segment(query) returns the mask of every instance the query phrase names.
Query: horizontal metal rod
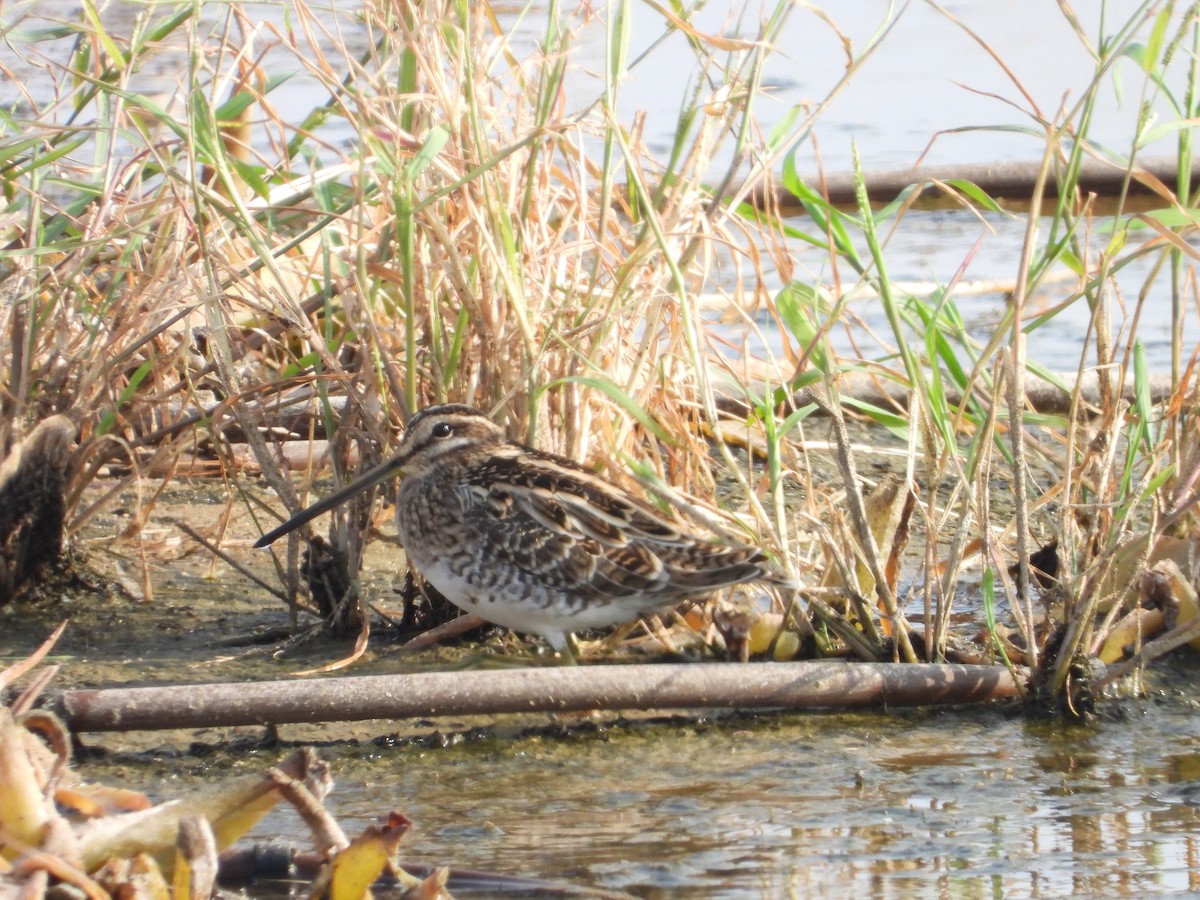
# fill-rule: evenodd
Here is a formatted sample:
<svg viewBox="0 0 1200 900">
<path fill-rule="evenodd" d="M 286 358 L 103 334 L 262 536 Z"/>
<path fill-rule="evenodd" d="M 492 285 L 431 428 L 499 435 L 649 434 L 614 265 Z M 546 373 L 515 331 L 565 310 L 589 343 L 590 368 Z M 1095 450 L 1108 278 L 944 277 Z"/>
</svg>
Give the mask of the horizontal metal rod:
<svg viewBox="0 0 1200 900">
<path fill-rule="evenodd" d="M 609 665 L 386 675 L 297 680 L 75 690 L 65 692 L 58 700 L 58 712 L 73 732 L 115 731 L 408 718 L 448 715 L 550 712 L 594 709 L 625 710 L 728 708 L 816 709 L 965 704 L 1019 697 L 1019 687 L 1006 669 L 989 666 L 820 662 L 743 664 L 729 663 Z"/>
</svg>

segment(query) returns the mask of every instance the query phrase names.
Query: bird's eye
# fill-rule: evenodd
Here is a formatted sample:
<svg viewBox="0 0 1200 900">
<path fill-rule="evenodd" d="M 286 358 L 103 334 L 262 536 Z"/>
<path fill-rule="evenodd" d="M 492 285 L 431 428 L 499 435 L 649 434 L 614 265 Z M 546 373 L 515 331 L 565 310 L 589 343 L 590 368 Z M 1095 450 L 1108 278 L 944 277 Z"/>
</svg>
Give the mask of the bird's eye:
<svg viewBox="0 0 1200 900">
<path fill-rule="evenodd" d="M 434 423 L 431 434 L 435 438 L 445 438 L 451 436 L 453 429 L 449 423 L 443 422 Z"/>
</svg>

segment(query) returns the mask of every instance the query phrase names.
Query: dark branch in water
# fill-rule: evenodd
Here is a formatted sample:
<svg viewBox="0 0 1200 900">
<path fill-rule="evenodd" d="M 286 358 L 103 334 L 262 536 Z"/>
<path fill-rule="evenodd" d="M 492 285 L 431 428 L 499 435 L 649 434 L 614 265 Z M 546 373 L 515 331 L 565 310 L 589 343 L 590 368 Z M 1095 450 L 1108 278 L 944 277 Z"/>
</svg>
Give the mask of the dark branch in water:
<svg viewBox="0 0 1200 900">
<path fill-rule="evenodd" d="M 1028 372 L 1025 379 L 1025 398 L 1031 409 L 1044 414 L 1066 414 L 1071 408 L 1072 390 L 1079 393 L 1081 414 L 1090 415 L 1097 414 L 1101 407 L 1099 380 L 1097 373 L 1089 372 L 1079 379 L 1072 375 L 1063 375 L 1060 386 Z M 846 373 L 839 376 L 838 387 L 839 395 L 886 408 L 907 409 L 911 390 L 907 385 L 861 373 Z M 1173 392 L 1170 375 L 1152 375 L 1149 379 L 1149 395 L 1152 403 L 1157 405 L 1171 399 Z M 726 396 L 717 401 L 720 409 L 740 416 L 750 409 L 741 398 Z M 796 408 L 820 400 L 819 386 L 796 391 L 793 402 Z M 951 384 L 945 390 L 946 403 L 957 406 L 963 402 L 962 394 Z M 1132 402 L 1135 395 L 1135 386 L 1132 379 L 1127 379 L 1122 399 Z M 815 414 L 822 415 L 824 403 L 818 403 Z M 749 396 L 762 396 L 761 392 L 749 391 Z"/>
<path fill-rule="evenodd" d="M 870 173 L 863 173 L 867 194 L 872 202 L 888 203 L 913 184 L 925 186 L 922 206 L 960 207 L 962 196 L 957 201 L 944 193 L 929 191 L 935 182 L 970 181 L 994 199 L 1020 203 L 1029 200 L 1042 162 L 1038 160 L 1029 162 L 1003 162 L 931 167 Z M 1081 195 L 1094 194 L 1103 201 L 1123 196 L 1143 199 L 1156 197 L 1165 202 L 1162 191 L 1176 193 L 1178 185 L 1178 161 L 1171 159 L 1139 161 L 1126 184 L 1127 170 L 1121 167 L 1092 160 L 1084 161 L 1075 184 Z M 827 175 L 822 179 L 812 178 L 807 183 L 835 206 L 856 206 L 854 174 L 847 172 Z M 761 189 L 752 193 L 747 202 L 760 208 L 765 205 L 783 215 L 800 215 L 805 209 L 794 196 L 781 186 L 776 186 L 772 197 L 764 198 Z M 1043 195 L 1052 200 L 1058 197 L 1060 186 L 1058 173 L 1051 171 Z M 1200 180 L 1200 162 L 1192 168 L 1192 182 Z"/>
</svg>

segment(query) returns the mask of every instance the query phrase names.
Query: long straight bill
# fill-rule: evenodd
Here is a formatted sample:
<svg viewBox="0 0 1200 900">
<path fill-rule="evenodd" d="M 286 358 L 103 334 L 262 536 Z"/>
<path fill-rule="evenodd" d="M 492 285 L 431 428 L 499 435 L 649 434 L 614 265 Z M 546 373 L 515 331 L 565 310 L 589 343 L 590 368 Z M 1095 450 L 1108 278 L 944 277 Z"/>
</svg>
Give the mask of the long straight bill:
<svg viewBox="0 0 1200 900">
<path fill-rule="evenodd" d="M 332 494 L 303 510 L 257 540 L 254 545 L 255 549 L 266 547 L 282 536 L 296 529 L 355 495 L 373 487 L 397 473 L 405 461 L 404 457 L 396 457 L 382 463 L 373 469 L 363 474 Z"/>
</svg>

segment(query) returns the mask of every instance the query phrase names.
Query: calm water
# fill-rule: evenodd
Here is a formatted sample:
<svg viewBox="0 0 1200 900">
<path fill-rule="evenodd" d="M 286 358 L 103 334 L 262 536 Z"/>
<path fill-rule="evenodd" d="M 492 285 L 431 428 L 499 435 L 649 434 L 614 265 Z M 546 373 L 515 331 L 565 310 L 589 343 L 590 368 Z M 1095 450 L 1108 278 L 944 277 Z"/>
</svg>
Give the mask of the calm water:
<svg viewBox="0 0 1200 900">
<path fill-rule="evenodd" d="M 754 108 L 765 132 L 795 105 L 812 106 L 829 96 L 847 66 L 844 37 L 858 57 L 891 17 L 896 23 L 848 84 L 822 113 L 813 131 L 827 171 L 849 171 L 854 144 L 867 170 L 906 169 L 919 163 L 942 164 L 1042 159 L 1043 145 L 1039 137 L 1013 132 L 1013 126 L 1034 127 L 1022 89 L 1046 119 L 1077 102 L 1094 76 L 1094 63 L 1055 2 L 1044 0 L 960 0 L 943 6 L 987 44 L 1008 67 L 1021 89 L 967 32 L 927 3 L 894 4 L 884 0 L 826 0 L 810 4 L 834 22 L 837 30 L 801 3 L 792 8 L 762 80 L 770 95 Z M 679 111 L 693 88 L 696 56 L 685 37 L 676 33 L 660 44 L 642 65 L 634 68 L 619 100 L 618 113 L 628 122 L 639 109 L 646 112 L 651 146 L 663 154 L 669 149 Z M 1133 144 L 1142 82 L 1132 61 L 1120 62 L 1110 89 L 1101 92 L 1091 135 L 1100 145 L 1126 154 Z M 773 6 L 770 2 L 705 3 L 692 20 L 698 32 L 752 40 Z M 582 49 L 571 72 L 568 109 L 585 107 L 598 93 L 605 51 L 603 22 L 578 26 Z M 1085 36 L 1094 45 L 1147 3 L 1122 0 L 1071 4 Z M 661 32 L 662 18 L 647 5 L 634 3 L 630 58 L 635 60 Z M 1169 131 L 1144 149 L 1148 154 L 1172 155 L 1175 137 Z M 545 21 L 534 12 L 521 28 L 533 43 Z M 813 170 L 816 156 L 810 143 L 799 154 L 801 172 Z M 1161 118 L 1169 117 L 1165 103 L 1151 101 Z M 1184 72 L 1176 66 L 1171 75 L 1181 80 Z"/>
<path fill-rule="evenodd" d="M 809 108 L 828 97 L 846 67 L 846 41 L 859 55 L 892 14 L 896 22 L 848 85 L 832 99 L 796 155 L 801 173 L 815 173 L 819 156 L 827 172 L 847 172 L 855 146 L 866 170 L 906 169 L 919 163 L 944 164 L 1040 159 L 1044 148 L 1032 113 L 1053 118 L 1079 101 L 1093 76 L 1094 64 L 1057 4 L 1046 0 L 961 0 L 946 6 L 1006 63 L 1012 77 L 965 31 L 928 3 L 910 3 L 898 14 L 886 0 L 832 0 L 817 4 L 836 24 L 837 30 L 802 4 L 791 9 L 777 51 L 762 76 L 769 93 L 755 107 L 764 132 L 797 106 Z M 985 343 L 1004 310 L 1005 288 L 1015 282 L 1024 223 L 1017 219 L 945 211 L 909 214 L 885 248 L 891 278 L 926 296 L 932 284 L 946 284 L 964 265 L 963 282 L 994 283 L 991 289 L 963 286 L 956 296 L 974 337 Z M 694 50 L 682 34 L 675 32 L 655 47 L 623 83 L 617 110 L 624 123 L 645 112 L 647 145 L 664 156 L 670 146 L 679 111 L 700 77 Z M 1130 153 L 1143 101 L 1155 116 L 1139 153 L 1142 158 L 1171 156 L 1178 132 L 1168 126 L 1174 117 L 1160 92 L 1146 91 L 1140 68 L 1124 58 L 1105 77 L 1089 134 L 1096 145 L 1118 154 Z M 1151 278 L 1152 260 L 1128 267 L 1109 295 L 1115 306 L 1114 343 L 1124 342 L 1140 294 L 1146 297 L 1138 328 L 1155 371 L 1169 367 L 1170 297 L 1165 273 Z M 254 21 L 263 23 L 254 40 L 266 71 L 291 75 L 271 96 L 279 111 L 295 110 L 293 125 L 328 96 L 290 53 L 275 46 L 291 22 L 288 3 L 247 3 Z M 587 108 L 601 95 L 605 53 L 603 7 L 575 6 L 563 5 L 564 24 L 575 33 L 563 105 L 567 115 Z M 1078 363 L 1088 319 L 1084 304 L 1078 303 L 1032 335 L 1029 356 L 1055 369 L 1073 371 Z M 695 27 L 703 32 L 753 39 L 770 5 L 706 3 L 694 16 Z M 164 49 L 158 63 L 132 76 L 130 87 L 155 97 L 165 105 L 181 95 L 182 48 Z M 1120 1 L 1074 4 L 1082 35 L 1094 45 L 1145 4 Z M 356 1 L 311 4 L 326 28 L 356 54 L 369 46 Z M 497 8 L 503 25 L 513 28 L 516 53 L 533 53 L 545 30 L 545 4 L 539 2 L 522 15 L 519 6 Z M 887 331 L 878 302 L 863 299 L 852 306 L 865 325 L 852 333 L 868 357 L 888 355 L 894 348 L 871 341 L 870 331 Z M 44 16 L 79 16 L 77 3 L 8 4 L 2 15 L 26 29 L 37 28 Z M 648 5 L 634 3 L 630 58 L 635 60 L 663 31 L 663 18 Z M 797 241 L 792 247 L 797 279 L 828 284 L 831 277 L 827 256 Z M 15 57 L 6 60 L 26 89 L 44 102 L 54 93 L 37 68 Z M 216 34 L 230 27 L 224 3 L 202 3 L 199 32 Z M 141 4 L 110 4 L 104 13 L 110 28 L 121 34 L 146 7 Z M 1031 303 L 1051 306 L 1075 287 L 1064 267 Z M 344 120 L 333 117 L 320 132 L 333 148 L 350 148 L 356 135 Z M 783 341 L 771 321 L 762 322 L 765 344 L 732 336 L 748 352 L 779 351 Z M 70 42 L 40 41 L 29 55 L 66 59 Z M 1184 52 L 1167 71 L 1167 87 L 1181 96 L 1184 88 Z M 0 103 L 15 103 L 22 97 L 15 82 L 0 83 Z M 1195 307 L 1187 315 L 1185 358 L 1197 333 Z M 838 348 L 850 353 L 851 337 L 834 333 Z M 1091 242 L 1098 251 L 1108 239 L 1102 233 Z"/>
<path fill-rule="evenodd" d="M 1030 724 L 1018 716 L 992 711 L 891 715 L 768 716 L 714 725 L 680 724 L 619 730 L 572 740 L 494 738 L 444 750 L 375 747 L 341 750 L 332 807 L 350 831 L 393 807 L 407 813 L 418 827 L 406 850 L 408 858 L 623 890 L 645 897 L 1099 897 L 1200 892 L 1200 720 L 1195 716 L 1194 668 L 1184 668 L 1149 702 L 1107 704 L 1104 721 L 1082 729 Z M 1017 100 L 1019 93 L 975 43 L 923 3 L 912 3 L 878 52 L 826 112 L 814 132 L 829 171 L 848 169 L 852 140 L 870 169 L 912 166 L 939 129 L 1029 123 L 1025 117 L 986 92 Z M 1092 70 L 1085 53 L 1050 0 L 978 1 L 950 5 L 1000 53 L 1047 113 L 1078 97 Z M 948 282 L 982 237 L 966 278 L 1012 280 L 1023 225 L 1008 219 L 938 212 L 911 214 L 887 248 L 893 279 Z M 836 35 L 801 6 L 792 11 L 782 56 L 765 75 L 775 94 L 760 112 L 767 126 L 794 104 L 822 99 L 844 62 Z M 653 147 L 665 148 L 694 63 L 685 41 L 677 36 L 624 88 L 621 118 L 647 110 Z M 994 130 L 945 135 L 934 142 L 927 159 L 939 163 L 1040 158 L 1041 144 L 1029 136 Z M 1129 147 L 1141 84 L 1126 64 L 1122 86 L 1104 92 L 1094 135 L 1119 150 Z M 1074 309 L 1037 335 L 1030 354 L 1059 368 L 1073 369 L 1085 323 Z M 572 106 L 582 109 L 595 93 L 586 68 L 599 68 L 603 55 L 602 27 L 580 25 L 583 49 L 571 74 Z M 855 42 L 863 41 L 884 17 L 886 3 L 844 0 L 823 4 Z M 1165 294 L 1156 283 L 1140 327 L 1157 368 L 1165 366 Z M 986 291 L 961 300 L 973 330 L 984 339 L 1003 311 L 1003 295 Z M 325 98 L 301 75 L 283 86 L 276 102 L 302 113 Z M 275 813 L 256 834 L 302 840 L 303 829 L 290 814 Z M 828 278 L 821 256 L 796 247 L 799 277 Z M 719 31 L 731 20 L 728 8 L 713 3 L 696 20 L 700 30 Z M 352 46 L 359 40 L 352 3 L 329 14 Z M 660 28 L 650 8 L 635 4 L 635 43 Z M 138 88 L 173 90 L 176 68 L 166 63 Z M 45 10 L 73 16 L 76 4 L 9 5 L 3 15 Z M 1123 275 L 1122 290 L 1131 307 L 1145 277 L 1145 268 Z M 1099 4 L 1078 3 L 1075 8 L 1095 35 Z M 877 301 L 863 300 L 854 306 L 869 323 L 878 323 Z M 283 24 L 286 8 L 264 3 L 262 19 Z M 535 9 L 522 25 L 531 41 L 540 27 Z M 141 7 L 114 3 L 106 14 L 119 17 Z M 811 143 L 801 152 L 801 169 L 815 167 Z M 1111 3 L 1115 23 L 1134 3 Z M 208 22 L 219 22 L 222 6 L 208 4 Z M 364 725 L 364 741 L 386 729 Z M 0 85 L 0 100 L 11 101 L 12 86 Z M 350 140 L 334 123 L 330 140 Z M 1169 137 L 1148 152 L 1169 153 Z M 1054 303 L 1054 287 L 1034 301 Z"/>
<path fill-rule="evenodd" d="M 602 736 L 486 740 L 446 750 L 365 748 L 341 758 L 331 806 L 351 833 L 394 806 L 418 823 L 402 858 L 625 891 L 640 897 L 1127 897 L 1200 891 L 1200 725 L 1192 699 L 1174 694 L 1135 704 L 1109 704 L 1101 724 L 1067 728 L 988 710 L 878 715 L 764 716 L 746 720 L 615 729 Z M 291 813 L 280 813 L 257 832 L 302 834 Z"/>
<path fill-rule="evenodd" d="M 408 815 L 416 825 L 402 849 L 402 859 L 616 890 L 648 898 L 901 897 L 1129 897 L 1200 892 L 1200 656 L 1185 650 L 1153 672 L 1146 700 L 1104 700 L 1095 723 L 1084 726 L 1029 721 L 1016 710 L 999 708 L 842 714 L 785 714 L 628 724 L 564 717 L 549 737 L 547 716 L 501 717 L 483 737 L 454 739 L 479 721 L 345 723 L 329 727 L 283 726 L 284 740 L 342 740 L 319 751 L 332 761 L 336 787 L 326 803 L 351 836 L 392 809 Z M 66 665 L 58 684 L 277 678 L 343 655 L 335 646 L 315 658 L 256 656 L 241 659 L 223 640 L 281 624 L 283 612 L 258 592 L 189 574 L 180 560 L 158 587 L 153 605 L 112 599 L 79 608 L 58 652 Z M 187 752 L 191 741 L 225 741 L 229 732 L 84 735 L 84 743 L 113 753 L 82 766 L 85 779 L 142 788 L 159 801 L 228 776 L 262 770 L 288 751 L 236 744 L 214 753 Z M 256 827 L 249 840 L 279 840 L 307 848 L 308 832 L 295 813 L 280 807 Z M 381 645 L 353 674 L 396 671 L 405 664 Z M 9 615 L 0 652 L 12 656 L 36 642 L 29 635 L 8 647 L 20 629 Z M 396 743 L 396 731 L 442 740 Z M 212 663 L 213 652 L 232 654 L 225 663 Z M 40 639 L 45 626 L 25 626 Z"/>
</svg>

